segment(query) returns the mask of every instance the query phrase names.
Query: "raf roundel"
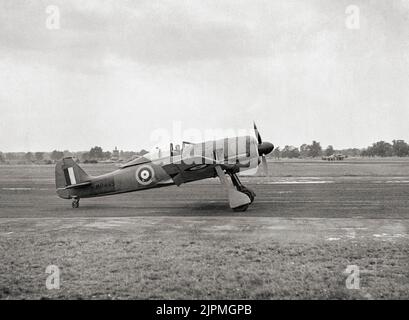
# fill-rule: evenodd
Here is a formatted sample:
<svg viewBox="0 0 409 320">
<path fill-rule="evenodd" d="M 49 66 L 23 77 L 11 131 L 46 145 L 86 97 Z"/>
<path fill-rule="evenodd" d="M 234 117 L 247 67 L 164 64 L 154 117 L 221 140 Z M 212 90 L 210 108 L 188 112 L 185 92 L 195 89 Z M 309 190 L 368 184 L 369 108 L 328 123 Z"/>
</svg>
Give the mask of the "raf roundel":
<svg viewBox="0 0 409 320">
<path fill-rule="evenodd" d="M 147 185 L 151 183 L 153 180 L 154 175 L 154 171 L 152 167 L 148 165 L 144 165 L 146 166 L 142 166 L 136 170 L 136 179 L 138 182 L 139 183 L 143 185 Z"/>
</svg>

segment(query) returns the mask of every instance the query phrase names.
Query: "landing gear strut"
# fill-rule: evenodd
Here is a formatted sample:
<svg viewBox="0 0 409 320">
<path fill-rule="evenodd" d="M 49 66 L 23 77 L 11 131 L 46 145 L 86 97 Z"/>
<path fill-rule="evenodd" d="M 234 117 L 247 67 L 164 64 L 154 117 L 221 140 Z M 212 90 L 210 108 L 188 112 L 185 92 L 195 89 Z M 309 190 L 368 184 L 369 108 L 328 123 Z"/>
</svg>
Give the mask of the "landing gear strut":
<svg viewBox="0 0 409 320">
<path fill-rule="evenodd" d="M 72 208 L 78 208 L 79 206 L 79 200 L 81 199 L 77 198 L 74 198 L 73 202 L 72 200 Z"/>
<path fill-rule="evenodd" d="M 239 179 L 237 175 L 238 174 L 232 173 L 228 175 L 232 178 L 231 179 L 233 184 L 237 190 L 238 191 L 243 193 L 247 195 L 250 199 L 250 204 L 253 203 L 254 200 L 256 195 L 254 191 L 244 186 Z"/>
<path fill-rule="evenodd" d="M 250 189 L 244 186 L 241 182 L 236 173 L 228 173 L 236 190 L 247 195 L 250 200 L 250 203 L 237 207 L 233 208 L 234 211 L 238 212 L 242 212 L 246 211 L 248 207 L 254 200 L 256 195 L 253 190 Z"/>
<path fill-rule="evenodd" d="M 248 207 L 254 199 L 255 193 L 251 190 L 244 187 L 241 183 L 237 176 L 234 172 L 224 172 L 220 166 L 215 166 L 215 170 L 222 184 L 226 190 L 228 194 L 230 207 L 235 211 L 241 212 L 246 211 Z M 226 178 L 226 173 L 230 175 L 232 183 Z"/>
</svg>

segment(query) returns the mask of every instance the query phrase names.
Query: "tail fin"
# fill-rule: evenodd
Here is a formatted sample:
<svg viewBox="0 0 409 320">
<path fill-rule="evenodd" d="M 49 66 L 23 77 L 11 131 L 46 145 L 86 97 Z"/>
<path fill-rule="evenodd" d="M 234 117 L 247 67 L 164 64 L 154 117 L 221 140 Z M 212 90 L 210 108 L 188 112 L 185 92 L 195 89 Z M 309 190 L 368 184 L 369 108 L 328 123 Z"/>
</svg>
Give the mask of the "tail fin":
<svg viewBox="0 0 409 320">
<path fill-rule="evenodd" d="M 82 184 L 82 183 L 90 181 L 91 178 L 70 156 L 69 158 L 65 158 L 57 162 L 55 169 L 55 180 L 57 189 L 64 188 L 74 185 Z"/>
</svg>

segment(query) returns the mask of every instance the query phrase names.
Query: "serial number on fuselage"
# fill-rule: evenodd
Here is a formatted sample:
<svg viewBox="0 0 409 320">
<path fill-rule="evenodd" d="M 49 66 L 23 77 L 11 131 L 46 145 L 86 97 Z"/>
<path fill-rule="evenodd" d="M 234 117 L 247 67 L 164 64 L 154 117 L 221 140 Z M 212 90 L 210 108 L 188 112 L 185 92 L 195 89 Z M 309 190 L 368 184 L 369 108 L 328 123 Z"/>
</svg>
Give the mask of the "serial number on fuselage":
<svg viewBox="0 0 409 320">
<path fill-rule="evenodd" d="M 92 185 L 93 188 L 97 189 L 106 188 L 111 188 L 109 187 L 114 188 L 115 186 L 116 185 L 112 182 L 113 183 L 97 183 Z"/>
</svg>

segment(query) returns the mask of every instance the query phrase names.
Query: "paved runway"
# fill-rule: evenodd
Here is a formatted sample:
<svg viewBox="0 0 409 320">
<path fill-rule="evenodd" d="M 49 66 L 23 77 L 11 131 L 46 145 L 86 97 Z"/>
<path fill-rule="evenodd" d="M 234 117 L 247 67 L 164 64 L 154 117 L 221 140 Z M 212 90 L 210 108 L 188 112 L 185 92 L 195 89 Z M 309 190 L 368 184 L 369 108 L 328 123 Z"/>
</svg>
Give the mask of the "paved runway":
<svg viewBox="0 0 409 320">
<path fill-rule="evenodd" d="M 347 217 L 362 218 L 409 218 L 409 178 L 401 177 L 378 177 L 374 178 L 360 177 L 340 178 L 271 178 L 266 182 L 266 178 L 243 178 L 242 181 L 256 192 L 256 200 L 245 213 L 235 213 L 230 210 L 225 192 L 216 179 L 207 181 L 172 187 L 91 199 L 81 199 L 80 208 L 71 209 L 71 201 L 58 198 L 51 180 L 39 184 L 0 184 L 0 217 L 67 217 L 80 216 L 84 217 L 131 216 L 227 216 L 280 217 L 310 217 L 343 218 Z"/>
</svg>

